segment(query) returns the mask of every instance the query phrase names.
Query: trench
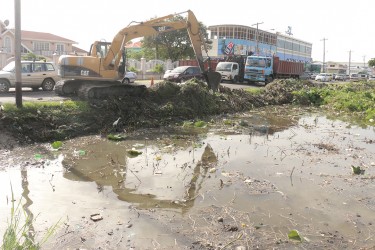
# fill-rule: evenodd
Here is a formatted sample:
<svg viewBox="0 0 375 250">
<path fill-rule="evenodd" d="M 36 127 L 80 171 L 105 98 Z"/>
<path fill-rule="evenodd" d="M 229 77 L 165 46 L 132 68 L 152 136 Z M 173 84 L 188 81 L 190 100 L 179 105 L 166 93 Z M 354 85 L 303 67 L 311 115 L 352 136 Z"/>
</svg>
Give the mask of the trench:
<svg viewBox="0 0 375 250">
<path fill-rule="evenodd" d="M 375 245 L 375 199 L 373 195 L 375 188 L 375 138 L 374 127 L 364 127 L 336 119 L 317 111 L 292 107 L 280 109 L 272 107 L 230 116 L 222 116 L 207 123 L 207 127 L 166 127 L 158 129 L 139 130 L 126 136 L 125 140 L 116 142 L 100 136 L 88 136 L 65 141 L 60 149 L 54 151 L 49 144 L 38 144 L 1 152 L 0 182 L 1 186 L 0 213 L 0 236 L 5 230 L 10 209 L 12 189 L 16 200 L 33 219 L 32 229 L 36 232 L 37 240 L 45 233 L 46 228 L 59 221 L 59 227 L 55 235 L 44 245 L 45 249 L 61 248 L 118 249 L 176 249 L 194 245 L 223 247 L 229 242 L 234 241 L 241 246 L 265 248 L 279 246 L 287 248 L 296 244 L 288 240 L 287 233 L 293 229 L 298 230 L 303 239 L 301 246 L 308 249 L 327 247 L 332 249 L 370 247 Z M 359 166 L 363 172 L 359 175 L 353 174 L 352 166 Z M 137 157 L 127 153 L 132 149 L 140 153 Z"/>
</svg>

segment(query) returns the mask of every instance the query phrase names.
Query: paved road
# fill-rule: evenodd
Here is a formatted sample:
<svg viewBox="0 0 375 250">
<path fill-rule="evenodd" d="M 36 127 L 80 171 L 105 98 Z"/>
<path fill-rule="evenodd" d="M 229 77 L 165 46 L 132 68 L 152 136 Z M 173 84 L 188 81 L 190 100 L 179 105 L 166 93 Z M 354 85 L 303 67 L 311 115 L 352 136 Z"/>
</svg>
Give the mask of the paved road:
<svg viewBox="0 0 375 250">
<path fill-rule="evenodd" d="M 58 101 L 68 99 L 68 98 L 57 96 L 54 91 L 41 91 L 43 90 L 38 91 L 34 91 L 33 92 L 31 88 L 23 88 L 22 91 L 22 100 L 25 101 Z M 12 87 L 8 93 L 0 93 L 0 104 L 5 103 L 15 103 L 15 89 L 13 88 Z"/>
<path fill-rule="evenodd" d="M 22 95 L 22 101 L 55 101 L 66 100 L 70 98 L 57 96 L 54 91 L 42 91 L 41 89 L 38 91 L 34 91 L 30 88 L 23 88 Z M 7 103 L 15 103 L 15 89 L 12 87 L 8 93 L 0 93 L 0 104 Z M 251 88 L 264 87 L 260 83 L 259 85 L 240 83 L 232 84 L 234 83 L 220 83 L 224 86 L 235 89 L 246 88 Z M 145 85 L 150 88 L 151 84 L 151 80 L 138 80 L 135 84 L 141 84 Z M 159 82 L 162 80 L 154 80 L 154 84 Z"/>
</svg>

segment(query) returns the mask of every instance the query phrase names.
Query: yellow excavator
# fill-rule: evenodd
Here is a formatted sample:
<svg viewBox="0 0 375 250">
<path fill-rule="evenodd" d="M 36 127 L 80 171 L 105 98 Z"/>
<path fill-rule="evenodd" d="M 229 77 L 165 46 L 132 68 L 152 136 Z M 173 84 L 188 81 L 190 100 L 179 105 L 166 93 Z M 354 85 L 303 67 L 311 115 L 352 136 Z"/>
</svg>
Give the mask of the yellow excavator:
<svg viewBox="0 0 375 250">
<path fill-rule="evenodd" d="M 62 96 L 78 96 L 84 99 L 97 99 L 132 95 L 143 92 L 146 87 L 142 85 L 135 86 L 121 83 L 125 73 L 125 54 L 124 47 L 127 42 L 135 38 L 155 35 L 181 29 L 187 29 L 197 60 L 199 66 L 206 79 L 209 88 L 215 91 L 217 90 L 221 79 L 220 74 L 204 67 L 204 59 L 202 53 L 202 46 L 207 55 L 207 50 L 204 38 L 200 32 L 199 23 L 191 10 L 174 14 L 135 24 L 130 24 L 126 27 L 120 30 L 113 39 L 112 43 L 100 41 L 97 41 L 91 45 L 89 56 L 78 56 L 66 55 L 60 56 L 58 63 L 58 70 L 61 80 L 56 83 L 55 90 L 56 94 Z M 188 14 L 186 20 L 173 20 L 173 17 L 184 13 Z"/>
</svg>

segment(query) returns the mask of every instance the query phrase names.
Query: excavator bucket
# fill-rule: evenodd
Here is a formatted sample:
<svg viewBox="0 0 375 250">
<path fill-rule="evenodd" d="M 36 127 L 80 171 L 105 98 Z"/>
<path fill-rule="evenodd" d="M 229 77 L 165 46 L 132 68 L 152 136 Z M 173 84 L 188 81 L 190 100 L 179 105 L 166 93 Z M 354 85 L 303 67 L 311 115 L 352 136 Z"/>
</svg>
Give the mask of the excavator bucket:
<svg viewBox="0 0 375 250">
<path fill-rule="evenodd" d="M 206 79 L 209 89 L 213 90 L 215 93 L 218 89 L 219 85 L 221 81 L 221 74 L 217 72 L 211 71 L 207 72 L 205 74 Z"/>
</svg>

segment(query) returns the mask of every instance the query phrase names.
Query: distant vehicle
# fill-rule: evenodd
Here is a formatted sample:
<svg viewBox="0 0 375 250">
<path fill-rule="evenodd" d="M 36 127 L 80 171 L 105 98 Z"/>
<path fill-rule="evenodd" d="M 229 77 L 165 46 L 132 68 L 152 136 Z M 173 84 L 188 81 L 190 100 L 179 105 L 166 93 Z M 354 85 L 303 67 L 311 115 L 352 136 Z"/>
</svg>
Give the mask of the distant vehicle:
<svg viewBox="0 0 375 250">
<path fill-rule="evenodd" d="M 301 75 L 300 75 L 299 79 L 304 80 L 310 79 L 310 75 L 312 74 L 305 72 Z"/>
<path fill-rule="evenodd" d="M 310 75 L 310 79 L 315 80 L 315 79 L 318 74 L 317 73 L 313 73 Z"/>
<path fill-rule="evenodd" d="M 350 80 L 351 81 L 359 81 L 359 78 L 357 73 L 354 73 L 350 74 L 350 78 L 349 76 Z"/>
<path fill-rule="evenodd" d="M 334 79 L 334 80 L 339 81 L 345 81 L 347 78 L 345 74 L 337 74 Z"/>
<path fill-rule="evenodd" d="M 368 79 L 370 81 L 375 81 L 375 75 L 370 75 Z"/>
<path fill-rule="evenodd" d="M 273 79 L 284 78 L 294 78 L 299 79 L 304 72 L 304 63 L 300 62 L 288 61 L 282 60 L 276 56 L 271 57 L 261 56 L 256 56 L 252 55 L 247 57 L 245 68 L 244 81 L 247 81 L 248 83 L 255 82 L 264 82 L 265 85 L 273 81 Z"/>
<path fill-rule="evenodd" d="M 166 81 L 170 81 L 178 83 L 180 83 L 184 82 L 193 78 L 196 78 L 201 80 L 205 80 L 204 76 L 198 66 L 179 66 L 169 72 L 164 74 L 163 79 Z"/>
<path fill-rule="evenodd" d="M 236 62 L 219 62 L 216 67 L 216 72 L 219 72 L 221 75 L 222 76 L 221 81 L 229 81 L 233 83 L 234 83 L 238 82 L 239 78 L 239 69 L 240 67 L 238 63 Z"/>
<path fill-rule="evenodd" d="M 41 87 L 45 91 L 53 91 L 55 84 L 60 78 L 57 73 L 57 69 L 52 62 L 36 61 L 21 61 L 21 75 L 22 87 L 29 87 L 36 91 Z M 6 65 L 0 72 L 0 93 L 9 91 L 9 88 L 15 88 L 15 60 Z"/>
<path fill-rule="evenodd" d="M 136 73 L 131 71 L 127 71 L 125 74 L 124 78 L 122 79 L 122 83 L 126 84 L 133 83 L 134 83 L 137 78 L 137 74 Z"/>
<path fill-rule="evenodd" d="M 315 80 L 318 81 L 324 82 L 331 81 L 332 79 L 332 75 L 328 73 L 320 73 L 320 74 L 316 76 Z"/>
<path fill-rule="evenodd" d="M 358 76 L 359 80 L 364 81 L 362 80 L 367 80 L 368 79 L 368 75 L 366 74 L 358 74 Z"/>
</svg>

